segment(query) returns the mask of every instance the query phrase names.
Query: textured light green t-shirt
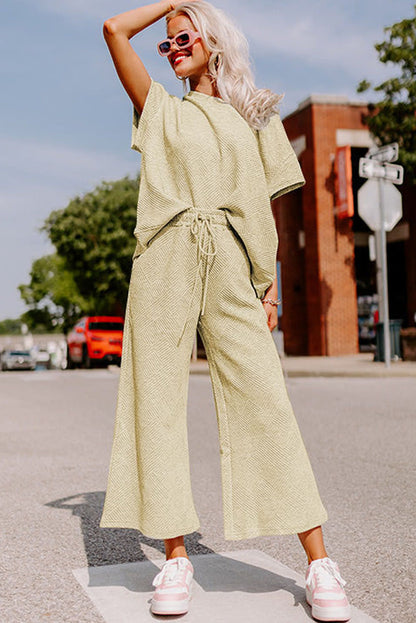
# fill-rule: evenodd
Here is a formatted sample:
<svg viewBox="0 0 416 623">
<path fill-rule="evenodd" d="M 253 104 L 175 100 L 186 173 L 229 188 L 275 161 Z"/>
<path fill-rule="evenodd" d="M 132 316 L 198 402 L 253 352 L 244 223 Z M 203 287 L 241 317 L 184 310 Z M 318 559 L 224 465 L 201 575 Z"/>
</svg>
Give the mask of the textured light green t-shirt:
<svg viewBox="0 0 416 623">
<path fill-rule="evenodd" d="M 178 213 L 191 207 L 205 211 L 220 209 L 225 211 L 229 222 L 243 241 L 251 266 L 251 280 L 258 296 L 262 297 L 274 278 L 278 237 L 269 200 L 303 185 L 305 181 L 296 156 L 288 139 L 279 115 L 273 115 L 265 129 L 253 130 L 233 106 L 216 97 L 192 90 L 181 99 L 168 93 L 160 83 L 153 80 L 141 116 L 134 107 L 131 147 L 142 154 L 141 174 L 137 210 L 137 222 L 134 232 L 137 242 L 134 256 L 143 253 L 152 237 Z"/>
</svg>

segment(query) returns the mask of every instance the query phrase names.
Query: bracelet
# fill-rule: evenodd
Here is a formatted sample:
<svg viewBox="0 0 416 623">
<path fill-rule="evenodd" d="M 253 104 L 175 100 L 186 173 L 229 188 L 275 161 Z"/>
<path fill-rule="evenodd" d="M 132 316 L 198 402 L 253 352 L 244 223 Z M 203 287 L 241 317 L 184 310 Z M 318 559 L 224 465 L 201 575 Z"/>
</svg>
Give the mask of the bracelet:
<svg viewBox="0 0 416 623">
<path fill-rule="evenodd" d="M 281 304 L 281 303 L 280 299 L 272 300 L 274 299 L 262 299 L 262 303 L 268 303 L 272 305 L 277 306 Z"/>
</svg>

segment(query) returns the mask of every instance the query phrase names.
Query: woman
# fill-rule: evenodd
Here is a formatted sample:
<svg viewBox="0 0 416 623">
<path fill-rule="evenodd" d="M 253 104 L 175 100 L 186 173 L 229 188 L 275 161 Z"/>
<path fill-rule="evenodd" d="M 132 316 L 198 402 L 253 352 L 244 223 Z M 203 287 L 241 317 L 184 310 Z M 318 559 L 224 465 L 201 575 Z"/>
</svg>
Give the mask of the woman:
<svg viewBox="0 0 416 623">
<path fill-rule="evenodd" d="M 154 614 L 181 614 L 188 610 L 193 571 L 182 536 L 198 529 L 200 524 L 193 502 L 190 481 L 186 417 L 190 357 L 196 329 L 204 342 L 213 388 L 219 429 L 225 539 L 234 540 L 274 534 L 298 534 L 308 558 L 306 596 L 314 617 L 325 621 L 350 619 L 349 606 L 336 563 L 327 557 L 320 526 L 327 518 L 286 390 L 280 362 L 270 331 L 277 326 L 276 231 L 269 200 L 304 184 L 304 178 L 278 115 L 279 95 L 255 87 L 250 70 L 246 40 L 224 13 L 203 0 L 163 0 L 118 15 L 104 22 L 104 35 L 120 79 L 133 104 L 132 148 L 142 153 L 141 176 L 135 234 L 137 241 L 128 296 L 116 420 L 107 491 L 100 526 L 133 528 L 150 537 L 164 539 L 167 560 L 153 582 L 156 587 L 151 608 Z M 166 57 L 177 78 L 191 87 L 182 99 L 168 94 L 162 85 L 152 79 L 128 40 L 166 15 L 167 38 L 158 44 L 159 53 Z"/>
</svg>

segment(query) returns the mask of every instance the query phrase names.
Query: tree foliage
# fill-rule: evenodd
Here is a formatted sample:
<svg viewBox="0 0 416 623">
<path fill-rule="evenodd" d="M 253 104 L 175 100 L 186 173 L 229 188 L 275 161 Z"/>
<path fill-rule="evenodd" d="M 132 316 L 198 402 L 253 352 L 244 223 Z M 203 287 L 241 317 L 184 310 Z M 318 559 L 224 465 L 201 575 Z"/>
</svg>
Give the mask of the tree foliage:
<svg viewBox="0 0 416 623">
<path fill-rule="evenodd" d="M 82 314 L 87 312 L 91 302 L 86 300 L 80 295 L 72 274 L 66 267 L 64 261 L 56 254 L 51 254 L 38 259 L 33 262 L 30 274 L 30 284 L 19 286 L 21 296 L 28 307 L 27 311 L 21 316 L 21 321 L 25 322 L 31 330 L 48 332 L 57 330 L 66 332 L 79 318 Z"/>
<path fill-rule="evenodd" d="M 43 228 L 48 234 L 67 270 L 71 272 L 79 293 L 88 304 L 90 313 L 101 314 L 123 313 L 126 301 L 131 269 L 131 261 L 135 246 L 133 232 L 135 224 L 137 204 L 138 180 L 126 177 L 114 182 L 104 182 L 92 191 L 83 196 L 74 198 L 65 209 L 53 211 L 46 220 Z"/>
<path fill-rule="evenodd" d="M 42 328 L 46 331 L 57 329 L 67 331 L 82 315 L 105 314 L 123 314 L 126 302 L 135 242 L 133 234 L 136 219 L 138 180 L 126 176 L 120 180 L 102 183 L 92 191 L 71 200 L 66 208 L 53 211 L 46 220 L 43 227 L 56 249 L 56 254 L 45 256 L 33 262 L 29 284 L 19 286 L 21 296 L 30 309 L 21 318 L 32 330 Z"/>
<path fill-rule="evenodd" d="M 0 335 L 16 335 L 21 334 L 21 328 L 22 322 L 19 318 L 17 319 L 13 319 L 7 318 L 0 322 Z"/>
<path fill-rule="evenodd" d="M 387 36 L 386 40 L 374 45 L 381 63 L 392 63 L 398 69 L 398 75 L 387 80 L 378 85 L 374 86 L 367 80 L 361 81 L 357 88 L 358 93 L 364 92 L 371 88 L 382 95 L 380 100 L 369 105 L 369 114 L 365 120 L 371 132 L 378 140 L 379 144 L 386 144 L 398 141 L 400 149 L 400 161 L 406 169 L 407 181 L 416 182 L 416 4 L 415 7 L 415 17 L 402 20 L 383 30 Z"/>
</svg>

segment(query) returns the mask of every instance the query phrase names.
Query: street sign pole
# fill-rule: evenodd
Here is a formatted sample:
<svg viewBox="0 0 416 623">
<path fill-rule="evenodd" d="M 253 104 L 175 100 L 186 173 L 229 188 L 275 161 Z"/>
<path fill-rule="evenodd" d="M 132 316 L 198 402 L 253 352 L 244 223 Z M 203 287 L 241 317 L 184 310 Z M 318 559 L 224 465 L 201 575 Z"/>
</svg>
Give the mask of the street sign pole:
<svg viewBox="0 0 416 623">
<path fill-rule="evenodd" d="M 387 253 L 386 232 L 391 231 L 402 216 L 402 202 L 401 195 L 394 185 L 403 183 L 404 168 L 400 165 L 392 165 L 388 163 L 398 159 L 399 147 L 397 143 L 370 149 L 364 158 L 360 158 L 359 165 L 359 175 L 369 179 L 358 191 L 358 212 L 361 217 L 375 233 L 376 245 L 377 286 L 379 298 L 379 321 L 383 323 L 384 358 L 386 367 L 391 367 L 391 351 L 388 294 Z"/>
<path fill-rule="evenodd" d="M 376 279 L 378 299 L 379 318 L 379 322 L 383 322 L 384 317 L 383 314 L 382 298 L 383 282 L 383 276 L 381 260 L 382 256 L 381 247 L 381 231 L 377 229 L 374 233 L 375 239 L 375 249 L 376 255 L 375 259 L 376 265 Z"/>
<path fill-rule="evenodd" d="M 389 316 L 388 291 L 387 258 L 387 248 L 385 222 L 385 207 L 383 187 L 385 183 L 384 179 L 378 178 L 379 192 L 380 220 L 381 220 L 380 237 L 381 266 L 382 280 L 381 278 L 382 286 L 381 295 L 384 336 L 384 356 L 386 367 L 391 367 L 390 327 Z"/>
</svg>

